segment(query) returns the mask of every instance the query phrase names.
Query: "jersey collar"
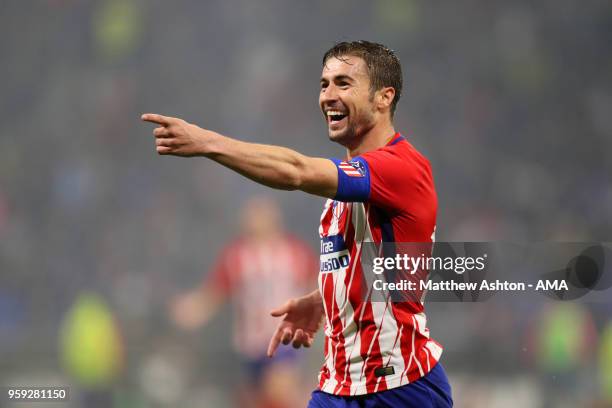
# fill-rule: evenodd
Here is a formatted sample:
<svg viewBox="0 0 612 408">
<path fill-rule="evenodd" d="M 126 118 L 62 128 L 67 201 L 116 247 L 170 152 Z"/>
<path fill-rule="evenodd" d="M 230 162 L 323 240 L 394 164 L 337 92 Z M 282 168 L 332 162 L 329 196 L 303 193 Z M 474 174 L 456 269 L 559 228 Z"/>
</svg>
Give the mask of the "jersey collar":
<svg viewBox="0 0 612 408">
<path fill-rule="evenodd" d="M 389 141 L 385 146 L 388 146 L 393 145 L 403 140 L 405 140 L 404 136 L 403 136 L 398 132 L 395 133 L 395 134 Z"/>
</svg>

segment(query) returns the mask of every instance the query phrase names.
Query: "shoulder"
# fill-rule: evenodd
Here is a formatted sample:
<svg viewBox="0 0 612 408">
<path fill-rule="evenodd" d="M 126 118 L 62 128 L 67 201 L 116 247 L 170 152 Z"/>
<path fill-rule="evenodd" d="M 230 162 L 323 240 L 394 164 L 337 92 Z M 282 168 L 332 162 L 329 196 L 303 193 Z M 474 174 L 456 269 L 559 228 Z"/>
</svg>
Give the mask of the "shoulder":
<svg viewBox="0 0 612 408">
<path fill-rule="evenodd" d="M 400 135 L 389 144 L 379 149 L 365 153 L 361 157 L 368 163 L 369 167 L 374 167 L 373 172 L 384 170 L 389 170 L 405 174 L 407 172 L 414 175 L 431 172 L 431 165 L 428 159 L 411 144 L 405 137 Z"/>
</svg>

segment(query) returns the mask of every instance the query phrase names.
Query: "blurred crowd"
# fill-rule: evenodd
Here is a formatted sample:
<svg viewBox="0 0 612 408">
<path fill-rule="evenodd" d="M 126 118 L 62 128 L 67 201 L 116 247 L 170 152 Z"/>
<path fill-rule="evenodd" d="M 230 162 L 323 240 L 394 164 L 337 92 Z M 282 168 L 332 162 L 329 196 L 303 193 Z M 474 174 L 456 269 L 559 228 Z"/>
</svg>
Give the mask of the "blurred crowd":
<svg viewBox="0 0 612 408">
<path fill-rule="evenodd" d="M 179 294 L 196 287 L 211 268 L 223 246 L 239 232 L 238 213 L 250 196 L 265 192 L 283 208 L 286 228 L 317 249 L 317 224 L 323 200 L 303 193 L 271 192 L 205 160 L 156 157 L 150 127 L 140 122 L 140 114 L 149 111 L 185 119 L 243 140 L 288 146 L 308 155 L 339 158 L 344 151 L 328 141 L 317 99 L 322 54 L 337 40 L 364 39 L 385 43 L 396 51 L 404 67 L 404 91 L 396 116 L 396 127 L 431 160 L 439 196 L 437 241 L 610 241 L 612 227 L 612 161 L 606 156 L 612 149 L 612 2 L 607 0 L 477 1 L 431 2 L 411 0 L 285 2 L 278 0 L 197 1 L 127 0 L 44 0 L 32 2 L 10 0 L 0 3 L 0 339 L 0 384 L 74 384 L 74 397 L 67 406 L 160 407 L 233 406 L 232 394 L 240 381 L 239 357 L 231 345 L 231 315 L 226 308 L 196 333 L 179 330 L 169 317 L 168 304 Z M 435 304 L 427 307 L 432 335 L 447 348 L 443 357 L 459 407 L 612 407 L 612 304 Z M 320 339 L 300 363 L 304 382 L 295 392 L 307 398 L 322 359 Z M 78 350 L 91 343 L 93 352 Z"/>
</svg>

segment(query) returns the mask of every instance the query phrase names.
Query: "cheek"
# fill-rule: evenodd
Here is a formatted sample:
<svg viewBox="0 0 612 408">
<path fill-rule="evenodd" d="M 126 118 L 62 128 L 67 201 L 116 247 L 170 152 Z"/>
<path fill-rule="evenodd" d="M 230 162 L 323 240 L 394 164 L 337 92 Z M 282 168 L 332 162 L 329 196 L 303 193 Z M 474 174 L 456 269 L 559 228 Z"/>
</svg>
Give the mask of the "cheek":
<svg viewBox="0 0 612 408">
<path fill-rule="evenodd" d="M 360 92 L 356 90 L 348 90 L 344 96 L 343 100 L 345 104 L 348 108 L 354 112 L 358 112 L 363 110 L 364 103 L 364 99 Z"/>
<path fill-rule="evenodd" d="M 355 96 L 354 100 L 353 98 L 355 111 L 361 116 L 370 116 L 373 111 L 375 110 L 373 101 L 370 99 L 369 94 L 360 94 Z"/>
</svg>

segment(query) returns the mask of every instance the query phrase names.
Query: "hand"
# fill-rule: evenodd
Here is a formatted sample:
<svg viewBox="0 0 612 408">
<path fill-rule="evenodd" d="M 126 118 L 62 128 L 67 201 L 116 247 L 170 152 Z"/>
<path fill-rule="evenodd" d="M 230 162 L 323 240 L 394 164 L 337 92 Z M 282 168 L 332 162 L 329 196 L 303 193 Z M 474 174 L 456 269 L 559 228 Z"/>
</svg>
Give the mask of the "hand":
<svg viewBox="0 0 612 408">
<path fill-rule="evenodd" d="M 178 296 L 170 302 L 168 309 L 170 319 L 180 328 L 187 331 L 194 331 L 204 325 L 204 323 L 208 320 L 209 316 L 205 299 L 198 291 L 188 293 Z"/>
<path fill-rule="evenodd" d="M 321 297 L 318 291 L 302 297 L 289 300 L 282 306 L 270 312 L 273 317 L 279 317 L 284 316 L 271 339 L 267 352 L 268 357 L 272 357 L 281 342 L 285 345 L 292 343 L 294 348 L 306 347 L 310 347 L 314 340 L 314 336 L 320 327 L 323 319 L 324 311 Z"/>
<path fill-rule="evenodd" d="M 168 117 L 156 114 L 142 114 L 141 120 L 161 125 L 153 130 L 153 134 L 156 139 L 156 149 L 158 154 L 163 155 L 171 155 L 187 157 L 206 154 L 209 150 L 209 146 L 212 141 L 219 134 L 202 129 L 179 118 Z"/>
</svg>

